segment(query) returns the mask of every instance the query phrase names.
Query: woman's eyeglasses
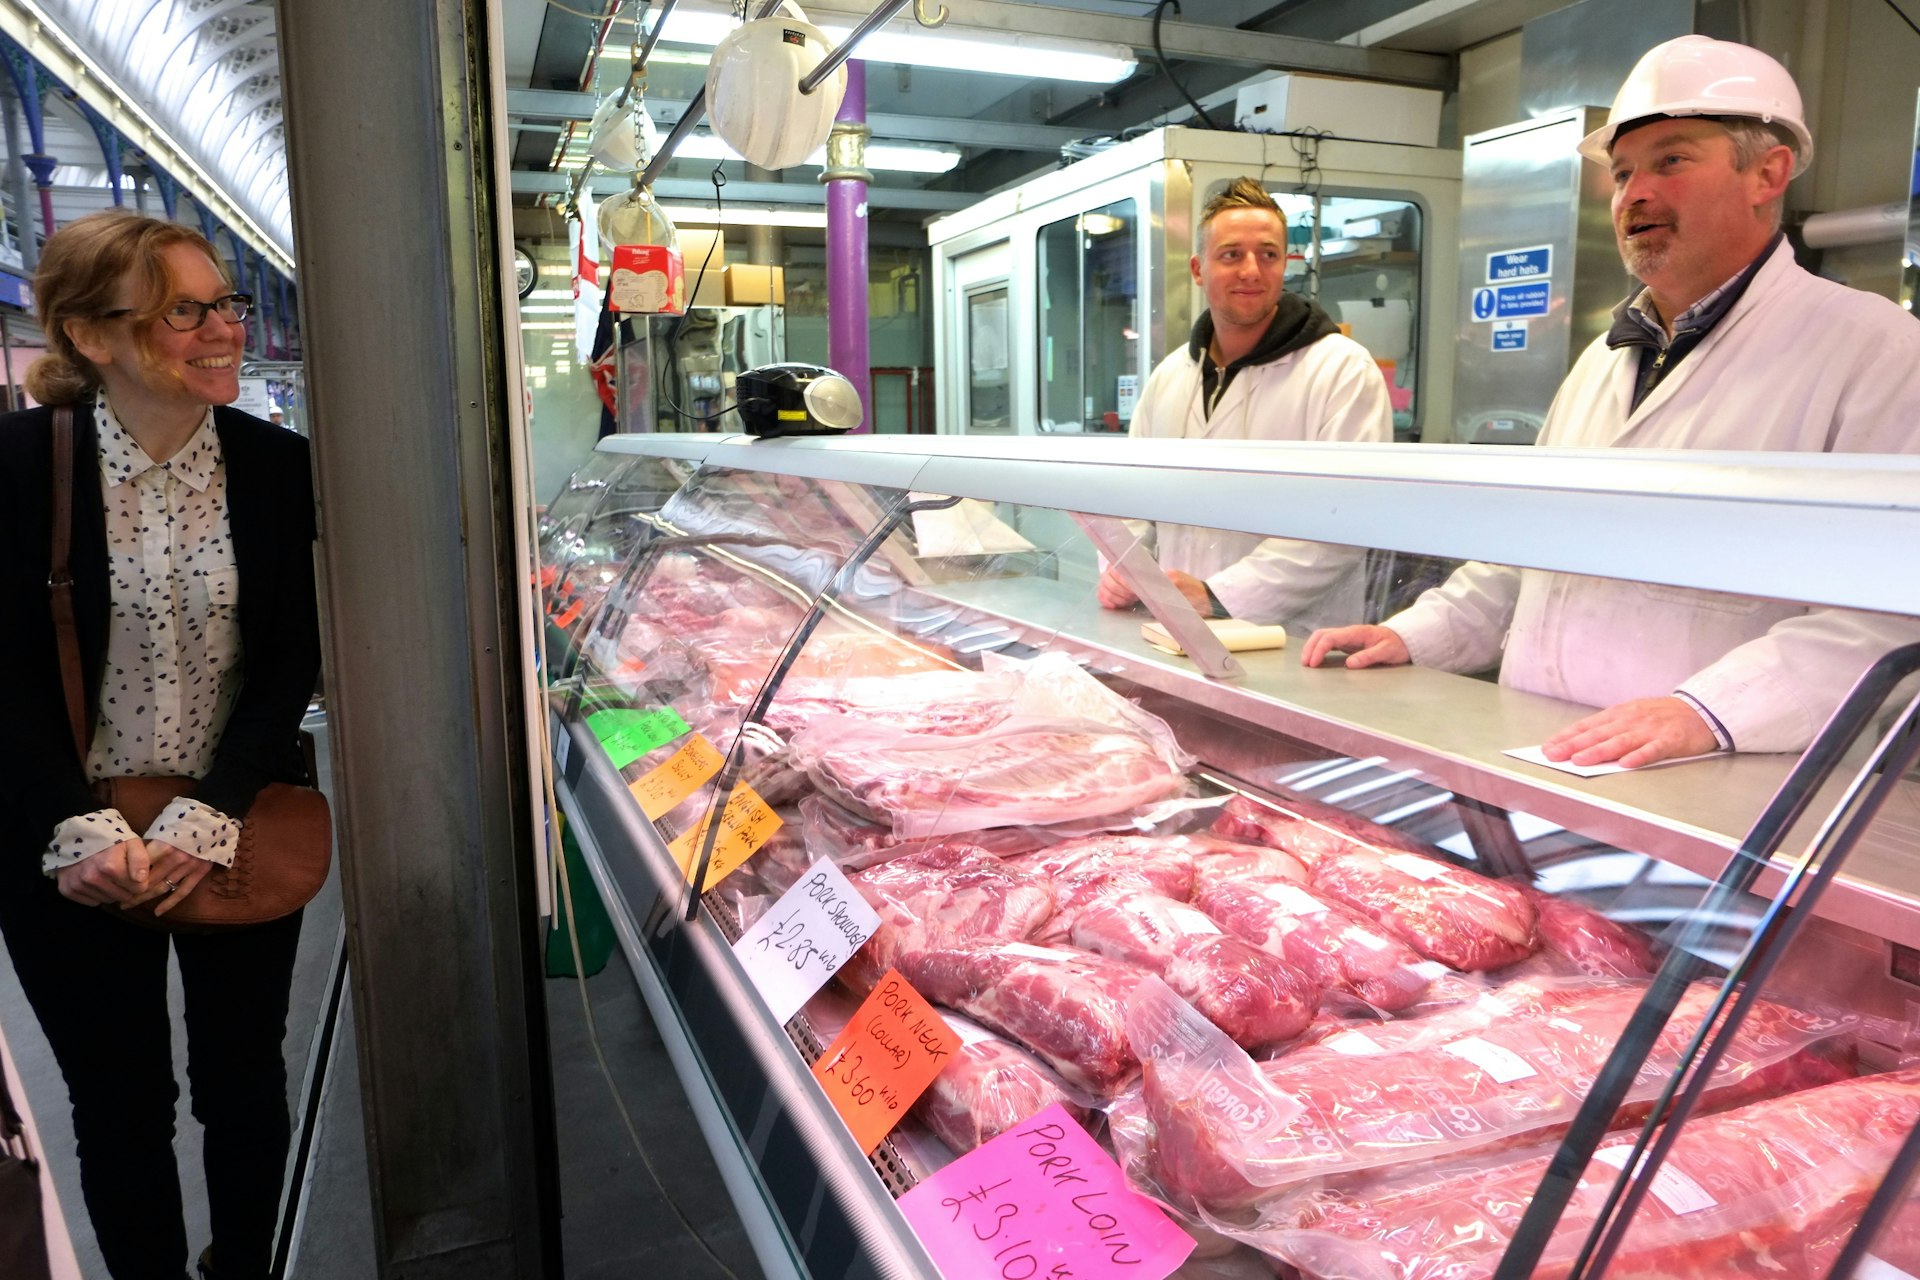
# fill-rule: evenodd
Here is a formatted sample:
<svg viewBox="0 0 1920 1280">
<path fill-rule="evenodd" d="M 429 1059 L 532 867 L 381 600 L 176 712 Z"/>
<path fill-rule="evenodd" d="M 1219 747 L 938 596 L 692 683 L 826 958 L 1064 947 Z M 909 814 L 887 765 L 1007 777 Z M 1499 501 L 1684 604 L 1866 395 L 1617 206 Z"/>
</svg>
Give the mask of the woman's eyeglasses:
<svg viewBox="0 0 1920 1280">
<path fill-rule="evenodd" d="M 178 300 L 161 313 L 161 317 L 170 328 L 182 332 L 194 331 L 203 326 L 210 311 L 229 323 L 244 322 L 253 308 L 253 298 L 249 294 L 234 293 L 206 303 L 190 300 Z M 133 308 L 122 308 L 103 313 L 101 318 L 108 319 L 133 314 Z"/>
</svg>

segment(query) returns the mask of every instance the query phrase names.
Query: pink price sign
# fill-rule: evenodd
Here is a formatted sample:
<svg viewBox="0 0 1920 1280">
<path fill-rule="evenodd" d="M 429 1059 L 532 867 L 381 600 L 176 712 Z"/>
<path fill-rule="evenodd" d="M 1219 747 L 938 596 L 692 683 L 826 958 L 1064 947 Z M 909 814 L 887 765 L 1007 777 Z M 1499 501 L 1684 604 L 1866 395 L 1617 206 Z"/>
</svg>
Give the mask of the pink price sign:
<svg viewBox="0 0 1920 1280">
<path fill-rule="evenodd" d="M 898 1205 L 947 1280 L 1163 1280 L 1181 1266 L 1196 1245 L 1156 1204 L 1129 1189 L 1118 1166 L 1058 1104 L 1007 1131 L 925 1179 L 899 1200 Z"/>
</svg>

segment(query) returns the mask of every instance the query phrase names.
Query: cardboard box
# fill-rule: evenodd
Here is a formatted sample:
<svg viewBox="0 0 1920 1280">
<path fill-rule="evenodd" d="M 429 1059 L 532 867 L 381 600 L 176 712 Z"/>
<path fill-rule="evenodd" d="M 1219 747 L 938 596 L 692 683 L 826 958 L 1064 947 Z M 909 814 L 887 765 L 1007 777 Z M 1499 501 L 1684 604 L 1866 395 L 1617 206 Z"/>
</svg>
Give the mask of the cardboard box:
<svg viewBox="0 0 1920 1280">
<path fill-rule="evenodd" d="M 689 307 L 717 307 L 725 305 L 724 280 L 725 242 L 720 229 L 679 228 L 679 238 Z M 704 278 L 700 277 L 702 262 L 706 263 Z M 710 246 L 712 251 L 710 261 L 708 255 Z"/>
<path fill-rule="evenodd" d="M 784 267 L 746 264 L 731 264 L 725 272 L 725 297 L 727 305 L 736 306 L 776 304 L 785 305 Z"/>
</svg>

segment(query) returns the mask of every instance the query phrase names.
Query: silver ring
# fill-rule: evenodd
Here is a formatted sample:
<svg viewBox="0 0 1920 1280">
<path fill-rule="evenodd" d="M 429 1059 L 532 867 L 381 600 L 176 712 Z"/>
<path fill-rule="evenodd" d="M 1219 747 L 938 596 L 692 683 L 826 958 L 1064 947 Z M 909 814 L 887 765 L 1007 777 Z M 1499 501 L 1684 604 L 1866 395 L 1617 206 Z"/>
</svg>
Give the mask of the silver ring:
<svg viewBox="0 0 1920 1280">
<path fill-rule="evenodd" d="M 179 886 L 173 879 L 163 877 L 164 882 L 170 891 L 178 892 Z"/>
</svg>

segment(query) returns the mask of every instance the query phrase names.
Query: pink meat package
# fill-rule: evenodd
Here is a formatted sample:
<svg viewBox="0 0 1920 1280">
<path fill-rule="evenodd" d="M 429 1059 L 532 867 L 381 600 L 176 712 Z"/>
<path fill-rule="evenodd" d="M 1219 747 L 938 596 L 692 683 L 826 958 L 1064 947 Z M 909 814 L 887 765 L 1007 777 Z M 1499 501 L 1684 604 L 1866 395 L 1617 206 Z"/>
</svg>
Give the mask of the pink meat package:
<svg viewBox="0 0 1920 1280">
<path fill-rule="evenodd" d="M 1323 1178 L 1535 1143 L 1557 1136 L 1571 1119 L 1642 995 L 1642 983 L 1570 981 L 1529 987 L 1533 997 L 1510 1004 L 1492 992 L 1499 1014 L 1478 1000 L 1366 1032 L 1336 1036 L 1258 1064 L 1180 1001 L 1142 993 L 1131 1010 L 1129 1041 L 1144 1065 L 1141 1087 L 1114 1105 L 1109 1128 L 1132 1178 L 1171 1203 L 1242 1221 L 1243 1210 Z M 1854 1018 L 1813 1013 L 1762 1000 L 1746 1018 L 1708 1087 L 1707 1104 L 1715 1111 L 1850 1075 Z M 1623 1126 L 1643 1118 L 1712 1000 L 1713 989 L 1699 984 L 1688 992 L 1644 1063 L 1614 1124 Z"/>
<path fill-rule="evenodd" d="M 1920 1069 L 1838 1081 L 1685 1123 L 1605 1274 L 1671 1280 L 1814 1280 L 1825 1277 L 1905 1135 L 1920 1121 Z M 1549 1162 L 1551 1147 L 1450 1161 L 1338 1186 L 1301 1199 L 1291 1223 L 1241 1235 L 1306 1280 L 1490 1280 Z M 1564 1280 L 1621 1169 L 1631 1157 L 1632 1137 L 1606 1139 L 1584 1173 L 1533 1275 L 1538 1280 Z M 1872 1252 L 1894 1275 L 1920 1270 L 1920 1214 L 1910 1202 L 1874 1243 Z"/>
<path fill-rule="evenodd" d="M 1421 851 L 1424 847 L 1366 820 L 1318 805 L 1302 813 L 1277 810 L 1241 796 L 1229 801 L 1212 829 L 1218 836 L 1262 841 L 1289 852 L 1307 866 L 1313 890 L 1376 923 L 1426 957 L 1457 970 L 1474 972 L 1498 969 L 1526 959 L 1538 948 L 1536 907 L 1520 887 L 1484 877 Z"/>
<path fill-rule="evenodd" d="M 904 968 L 909 955 L 978 938 L 1022 939 L 1038 928 L 1054 913 L 1054 890 L 1044 877 L 1008 866 L 987 851 L 958 840 L 928 847 L 852 875 L 851 882 L 880 916 L 881 926 L 838 973 L 838 980 L 857 996 L 868 993 L 889 968 Z"/>
<path fill-rule="evenodd" d="M 1025 1049 L 967 1019 L 943 1009 L 942 1017 L 960 1038 L 961 1047 L 915 1104 L 914 1112 L 955 1154 L 964 1154 L 1050 1106 L 1060 1104 L 1083 1125 L 1091 1112 L 1088 1099 L 1069 1086 L 1058 1074 Z"/>
<path fill-rule="evenodd" d="M 1080 911 L 1071 930 L 1073 945 L 1151 970 L 1238 1044 L 1251 1048 L 1291 1040 L 1308 1027 L 1318 1009 L 1319 989 L 1309 976 L 1278 957 L 1223 932 L 1208 916 L 1188 905 L 1154 893 L 1137 891 L 1100 899 Z"/>
</svg>

